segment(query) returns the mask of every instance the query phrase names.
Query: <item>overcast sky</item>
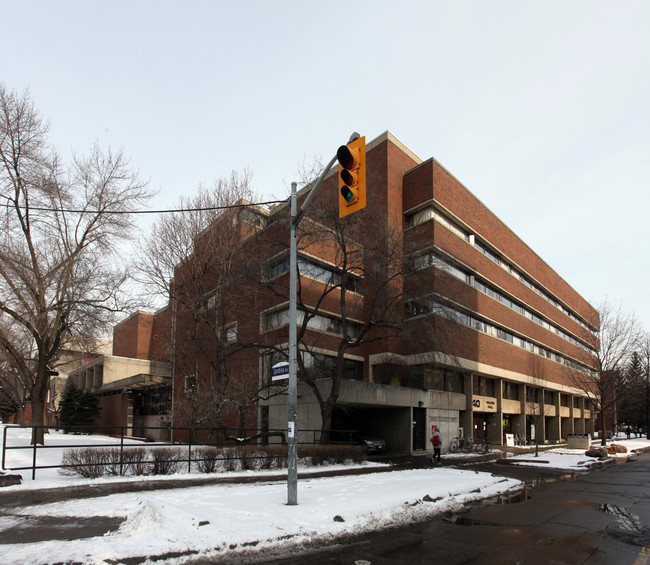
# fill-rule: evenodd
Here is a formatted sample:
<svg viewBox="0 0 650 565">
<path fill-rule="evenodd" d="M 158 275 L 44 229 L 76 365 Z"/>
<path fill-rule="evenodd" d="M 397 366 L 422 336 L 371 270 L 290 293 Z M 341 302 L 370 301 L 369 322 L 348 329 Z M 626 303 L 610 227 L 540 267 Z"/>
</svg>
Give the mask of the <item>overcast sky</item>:
<svg viewBox="0 0 650 565">
<path fill-rule="evenodd" d="M 125 150 L 131 161 L 159 192 L 151 207 L 172 208 L 182 193 L 192 193 L 199 184 L 247 167 L 254 173 L 254 188 L 265 197 L 286 198 L 302 162 L 318 157 L 327 162 L 353 130 L 371 139 L 388 129 L 423 159 L 435 157 L 582 295 L 596 305 L 604 299 L 635 312 L 650 331 L 648 219 L 650 164 L 650 7 L 649 1 L 398 1 L 136 1 L 0 1 L 3 22 L 0 79 L 8 88 L 29 89 L 38 109 L 51 121 L 53 142 L 64 156 L 85 152 L 94 142 Z"/>
</svg>

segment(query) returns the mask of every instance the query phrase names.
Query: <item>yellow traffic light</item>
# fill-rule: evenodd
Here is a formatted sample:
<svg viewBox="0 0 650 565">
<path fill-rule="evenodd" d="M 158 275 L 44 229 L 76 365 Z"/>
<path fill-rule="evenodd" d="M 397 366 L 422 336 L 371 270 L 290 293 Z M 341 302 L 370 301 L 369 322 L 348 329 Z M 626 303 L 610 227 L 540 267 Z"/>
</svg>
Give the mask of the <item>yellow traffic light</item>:
<svg viewBox="0 0 650 565">
<path fill-rule="evenodd" d="M 339 162 L 339 217 L 344 217 L 365 207 L 366 205 L 366 160 L 365 137 L 361 137 L 340 147 L 337 152 L 337 158 Z"/>
</svg>

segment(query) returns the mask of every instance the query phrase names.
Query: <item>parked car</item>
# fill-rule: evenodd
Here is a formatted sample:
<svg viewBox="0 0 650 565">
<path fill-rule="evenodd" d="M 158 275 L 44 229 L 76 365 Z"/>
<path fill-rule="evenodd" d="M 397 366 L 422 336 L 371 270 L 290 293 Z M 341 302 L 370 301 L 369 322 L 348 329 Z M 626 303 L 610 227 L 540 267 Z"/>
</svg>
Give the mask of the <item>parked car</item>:
<svg viewBox="0 0 650 565">
<path fill-rule="evenodd" d="M 383 439 L 373 436 L 360 435 L 359 438 L 359 443 L 366 446 L 368 452 L 384 452 L 386 448 L 386 443 Z"/>
</svg>

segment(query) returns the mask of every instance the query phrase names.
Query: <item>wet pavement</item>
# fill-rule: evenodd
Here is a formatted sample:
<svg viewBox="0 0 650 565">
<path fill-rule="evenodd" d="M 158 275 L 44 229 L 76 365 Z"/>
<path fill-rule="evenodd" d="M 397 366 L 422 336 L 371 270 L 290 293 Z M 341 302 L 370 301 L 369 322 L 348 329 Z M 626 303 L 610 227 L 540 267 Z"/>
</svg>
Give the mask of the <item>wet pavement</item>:
<svg viewBox="0 0 650 565">
<path fill-rule="evenodd" d="M 650 562 L 650 452 L 624 462 L 609 464 L 590 472 L 575 474 L 544 469 L 544 476 L 535 477 L 535 469 L 488 462 L 472 466 L 475 470 L 495 471 L 524 480 L 528 488 L 516 495 L 492 499 L 469 507 L 463 511 L 435 517 L 425 522 L 340 540 L 328 548 L 306 548 L 303 553 L 290 556 L 275 555 L 267 558 L 245 559 L 242 563 L 265 563 L 301 565 L 323 564 L 412 565 L 436 563 L 454 564 L 527 564 L 644 565 Z M 190 562 L 197 565 L 217 562 L 196 560 Z"/>
<path fill-rule="evenodd" d="M 119 517 L 92 516 L 92 520 L 82 517 L 57 517 L 21 515 L 17 517 L 12 517 L 12 521 L 17 521 L 15 525 L 7 529 L 0 531 L 0 544 L 31 543 L 52 540 L 66 540 L 88 538 L 98 536 L 102 536 L 108 532 L 118 529 L 124 519 Z"/>
</svg>

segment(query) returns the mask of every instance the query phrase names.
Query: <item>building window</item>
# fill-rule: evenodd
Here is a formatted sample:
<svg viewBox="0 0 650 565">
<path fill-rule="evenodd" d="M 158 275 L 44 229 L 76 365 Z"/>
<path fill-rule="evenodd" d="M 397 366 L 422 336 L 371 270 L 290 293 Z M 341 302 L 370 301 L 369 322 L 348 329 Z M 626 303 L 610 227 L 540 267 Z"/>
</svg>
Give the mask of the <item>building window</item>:
<svg viewBox="0 0 650 565">
<path fill-rule="evenodd" d="M 428 207 L 408 215 L 407 218 L 407 224 L 409 227 L 418 225 L 426 222 L 434 218 L 434 211 L 432 207 Z"/>
<path fill-rule="evenodd" d="M 191 393 L 195 391 L 197 383 L 196 377 L 195 373 L 190 375 L 186 375 L 184 378 L 184 391 L 187 393 Z"/>
<path fill-rule="evenodd" d="M 290 263 L 288 254 L 283 254 L 283 255 L 270 261 L 264 265 L 263 269 L 264 271 L 264 277 L 269 280 L 273 279 L 287 272 L 289 272 L 290 268 Z"/>
<path fill-rule="evenodd" d="M 237 322 L 225 326 L 222 330 L 222 338 L 229 344 L 237 342 Z"/>
<path fill-rule="evenodd" d="M 205 294 L 202 301 L 203 309 L 207 311 L 216 307 L 217 301 L 217 293 L 216 289 Z"/>
<path fill-rule="evenodd" d="M 436 314 L 479 331 L 498 338 L 560 363 L 564 364 L 582 372 L 591 373 L 593 369 L 548 350 L 529 341 L 514 335 L 506 330 L 482 321 L 469 315 L 441 304 L 431 297 L 422 297 L 406 303 L 406 316 L 410 318 L 422 315 Z"/>
<path fill-rule="evenodd" d="M 311 317 L 307 323 L 307 327 L 314 330 L 321 331 L 338 335 L 342 335 L 342 319 L 321 314 L 318 314 Z M 268 330 L 276 329 L 289 324 L 289 309 L 287 308 L 267 313 L 265 327 Z M 354 322 L 348 321 L 347 325 L 349 337 L 354 338 L 358 337 L 361 333 L 362 325 Z M 304 319 L 305 313 L 302 311 L 297 311 L 297 323 L 302 324 Z"/>
<path fill-rule="evenodd" d="M 455 371 L 427 364 L 411 365 L 408 370 L 407 386 L 414 388 L 419 388 L 427 390 L 436 390 L 450 392 L 462 393 L 463 385 L 463 376 Z"/>
<path fill-rule="evenodd" d="M 437 264 L 438 262 L 437 258 L 434 253 L 425 253 L 416 256 L 412 260 L 412 265 L 414 270 L 421 270 Z"/>
<path fill-rule="evenodd" d="M 527 387 L 526 390 L 526 401 L 529 402 L 535 403 L 538 401 L 539 395 L 539 388 Z"/>
<path fill-rule="evenodd" d="M 499 265 L 501 265 L 501 260 L 498 254 L 490 249 L 482 243 L 475 241 L 475 248 L 482 252 L 485 255 L 494 262 Z"/>
<path fill-rule="evenodd" d="M 450 392 L 462 393 L 463 389 L 463 375 L 455 371 L 446 370 L 445 373 L 445 391 Z"/>
<path fill-rule="evenodd" d="M 134 415 L 144 416 L 165 415 L 171 413 L 171 404 L 172 388 L 169 386 L 162 386 L 135 392 L 133 398 L 133 405 Z"/>
<path fill-rule="evenodd" d="M 519 400 L 519 386 L 517 383 L 505 382 L 503 384 L 503 398 L 509 400 Z"/>
<path fill-rule="evenodd" d="M 592 329 L 578 316 L 561 304 L 555 298 L 512 265 L 501 258 L 496 252 L 492 250 L 486 245 L 471 238 L 469 240 L 474 246 L 478 250 L 484 254 L 500 266 L 515 278 L 545 300 L 561 311 L 567 316 L 584 328 L 590 331 L 596 335 Z M 585 346 L 577 344 L 584 348 Z M 591 347 L 589 350 L 594 351 Z"/>
<path fill-rule="evenodd" d="M 333 356 L 305 351 L 300 351 L 306 371 L 314 371 L 324 378 L 332 377 L 335 373 L 336 369 L 336 358 Z M 363 380 L 363 362 L 350 359 L 344 359 L 343 378 L 351 380 Z"/>
<path fill-rule="evenodd" d="M 289 324 L 289 310 L 290 309 L 286 308 L 266 313 L 264 317 L 265 318 L 265 322 L 264 326 L 266 330 L 272 330 Z"/>
<path fill-rule="evenodd" d="M 458 236 L 466 241 L 470 241 L 470 236 L 454 222 L 442 214 L 437 210 L 430 206 L 407 215 L 406 220 L 407 227 L 413 227 L 431 220 L 434 219 Z"/>
<path fill-rule="evenodd" d="M 333 286 L 340 285 L 345 285 L 346 290 L 353 292 L 359 292 L 360 284 L 360 277 L 354 275 L 348 272 L 344 274 L 338 271 L 336 268 L 299 257 L 297 263 L 298 275 L 312 278 Z M 290 262 L 288 254 L 284 254 L 281 257 L 273 259 L 263 267 L 265 279 L 270 280 L 290 271 Z"/>
<path fill-rule="evenodd" d="M 473 394 L 477 396 L 481 396 L 494 397 L 495 384 L 494 379 L 478 375 L 474 375 L 473 382 Z"/>
<path fill-rule="evenodd" d="M 346 290 L 353 292 L 358 292 L 359 286 L 359 278 L 348 272 L 344 274 L 335 269 L 310 261 L 298 259 L 298 271 L 300 275 L 307 276 L 333 286 L 345 286 Z"/>
<path fill-rule="evenodd" d="M 252 225 L 263 229 L 266 225 L 266 218 L 255 212 L 249 208 L 243 208 L 240 212 L 240 219 Z"/>
</svg>

